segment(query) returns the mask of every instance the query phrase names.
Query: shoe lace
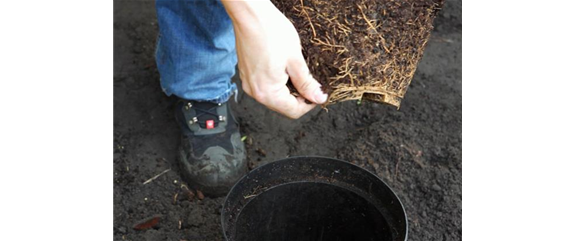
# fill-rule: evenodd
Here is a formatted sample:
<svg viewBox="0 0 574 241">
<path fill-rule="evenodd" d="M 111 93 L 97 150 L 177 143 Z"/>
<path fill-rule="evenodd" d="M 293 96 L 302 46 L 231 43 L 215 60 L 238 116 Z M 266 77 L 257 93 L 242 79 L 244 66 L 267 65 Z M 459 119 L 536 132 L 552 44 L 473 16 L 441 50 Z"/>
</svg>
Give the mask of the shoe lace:
<svg viewBox="0 0 574 241">
<path fill-rule="evenodd" d="M 200 107 L 195 106 L 191 107 L 196 110 L 196 113 L 197 123 L 204 124 L 206 124 L 206 121 L 201 121 L 200 122 L 199 117 L 206 115 L 210 115 L 216 118 L 212 121 L 214 121 L 214 123 L 219 123 L 220 121 L 220 117 L 217 112 L 217 107 L 218 109 L 219 105 L 216 105 L 207 109 L 200 108 Z"/>
</svg>

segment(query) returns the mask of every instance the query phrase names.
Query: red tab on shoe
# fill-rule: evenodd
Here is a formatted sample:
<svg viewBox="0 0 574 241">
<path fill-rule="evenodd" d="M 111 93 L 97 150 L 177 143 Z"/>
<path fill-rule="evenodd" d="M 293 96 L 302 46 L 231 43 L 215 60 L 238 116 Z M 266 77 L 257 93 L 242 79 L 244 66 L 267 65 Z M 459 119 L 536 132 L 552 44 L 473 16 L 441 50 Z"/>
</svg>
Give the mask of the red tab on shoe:
<svg viewBox="0 0 574 241">
<path fill-rule="evenodd" d="M 214 127 L 214 120 L 206 120 L 206 129 L 213 129 Z"/>
</svg>

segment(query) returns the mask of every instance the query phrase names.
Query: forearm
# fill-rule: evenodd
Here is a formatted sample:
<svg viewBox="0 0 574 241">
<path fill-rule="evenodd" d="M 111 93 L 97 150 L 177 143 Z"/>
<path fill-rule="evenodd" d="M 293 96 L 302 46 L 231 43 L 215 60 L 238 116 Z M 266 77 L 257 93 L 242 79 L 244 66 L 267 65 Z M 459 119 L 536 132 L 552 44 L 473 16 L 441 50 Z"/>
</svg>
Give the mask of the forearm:
<svg viewBox="0 0 574 241">
<path fill-rule="evenodd" d="M 275 7 L 270 1 L 266 0 L 221 0 L 222 3 L 231 19 L 233 23 L 236 27 L 247 27 L 251 25 L 256 25 L 265 21 L 265 15 L 273 14 L 278 11 Z"/>
</svg>

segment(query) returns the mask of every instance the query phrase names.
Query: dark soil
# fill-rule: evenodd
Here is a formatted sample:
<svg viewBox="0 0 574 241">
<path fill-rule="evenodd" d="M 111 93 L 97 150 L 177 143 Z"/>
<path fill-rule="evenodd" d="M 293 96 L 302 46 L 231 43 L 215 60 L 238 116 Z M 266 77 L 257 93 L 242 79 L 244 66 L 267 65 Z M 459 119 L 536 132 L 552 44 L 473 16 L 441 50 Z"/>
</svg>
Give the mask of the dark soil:
<svg viewBox="0 0 574 241">
<path fill-rule="evenodd" d="M 293 121 L 272 112 L 245 95 L 240 94 L 239 103 L 234 105 L 244 135 L 248 136 L 246 143 L 249 164 L 254 167 L 289 156 L 300 155 L 319 155 L 339 158 L 356 163 L 378 175 L 394 189 L 405 206 L 409 219 L 409 240 L 461 240 L 462 228 L 462 151 L 462 89 L 462 3 L 458 1 L 447 1 L 435 21 L 435 27 L 411 85 L 399 111 L 388 105 L 365 102 L 359 105 L 355 102 L 345 102 L 330 106 L 328 113 L 318 108 L 301 119 Z M 129 1 L 119 0 L 114 3 L 114 240 L 222 240 L 219 211 L 223 198 L 199 200 L 195 192 L 192 200 L 182 185 L 175 160 L 179 138 L 178 128 L 174 120 L 173 99 L 165 96 L 161 90 L 153 56 L 157 34 L 154 1 Z M 135 230 L 136 225 L 151 220 L 159 216 L 156 226 L 143 230 Z M 147 184 L 142 183 L 169 168 L 172 170 Z"/>
</svg>

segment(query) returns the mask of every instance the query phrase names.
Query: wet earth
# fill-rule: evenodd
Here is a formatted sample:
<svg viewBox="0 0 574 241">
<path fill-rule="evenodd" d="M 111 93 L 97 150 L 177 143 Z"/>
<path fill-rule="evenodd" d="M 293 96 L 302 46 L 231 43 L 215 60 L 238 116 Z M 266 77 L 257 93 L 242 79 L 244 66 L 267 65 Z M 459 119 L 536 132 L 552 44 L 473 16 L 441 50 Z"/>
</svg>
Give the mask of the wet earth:
<svg viewBox="0 0 574 241">
<path fill-rule="evenodd" d="M 289 156 L 316 155 L 339 158 L 356 164 L 378 175 L 395 191 L 404 204 L 409 220 L 409 240 L 461 240 L 462 229 L 462 1 L 447 1 L 435 21 L 435 27 L 422 60 L 400 109 L 381 104 L 365 102 L 346 102 L 330 106 L 328 112 L 318 108 L 300 119 L 293 121 L 269 110 L 242 93 L 233 107 L 240 123 L 242 133 L 246 138 L 247 157 L 252 168 Z M 154 52 L 158 29 L 153 1 L 135 1 L 115 0 L 114 5 L 114 160 L 114 240 L 223 240 L 220 224 L 220 210 L 223 198 L 200 197 L 196 191 L 192 197 L 181 181 L 176 163 L 176 152 L 179 140 L 179 131 L 174 118 L 174 98 L 163 95 L 159 83 L 159 75 L 155 67 Z M 145 219 L 156 223 L 153 227 L 136 230 L 136 224 L 146 224 Z M 161 173 L 159 177 L 144 184 L 147 180 Z"/>
</svg>

